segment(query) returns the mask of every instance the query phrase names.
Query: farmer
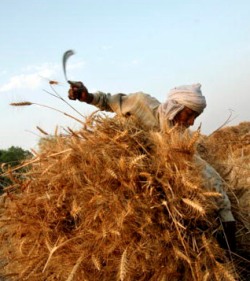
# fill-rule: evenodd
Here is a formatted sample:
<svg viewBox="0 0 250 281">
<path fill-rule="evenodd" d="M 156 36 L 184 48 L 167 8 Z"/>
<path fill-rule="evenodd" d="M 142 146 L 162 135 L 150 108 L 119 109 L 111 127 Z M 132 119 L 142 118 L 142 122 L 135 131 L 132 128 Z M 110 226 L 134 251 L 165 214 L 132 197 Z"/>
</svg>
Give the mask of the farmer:
<svg viewBox="0 0 250 281">
<path fill-rule="evenodd" d="M 155 98 L 142 92 L 139 92 L 127 95 L 121 93 L 113 95 L 101 92 L 93 93 L 89 93 L 86 87 L 80 82 L 70 82 L 71 87 L 68 93 L 69 99 L 88 103 L 93 105 L 104 111 L 114 112 L 119 115 L 128 116 L 132 115 L 137 117 L 141 121 L 143 125 L 151 129 L 158 129 L 163 127 L 166 121 L 169 127 L 176 126 L 183 130 L 193 125 L 195 120 L 203 111 L 206 106 L 206 102 L 205 98 L 202 94 L 200 84 L 187 85 L 174 88 L 170 90 L 167 100 L 162 104 Z M 231 211 L 231 204 L 227 195 L 223 188 L 224 184 L 222 179 L 218 173 L 205 161 L 196 155 L 197 160 L 203 167 L 204 176 L 207 180 L 208 187 L 213 188 L 222 195 L 217 203 L 219 208 L 219 216 L 221 220 L 226 239 L 222 240 L 221 244 L 225 248 L 234 251 L 236 247 L 235 231 L 236 227 L 234 218 Z"/>
</svg>

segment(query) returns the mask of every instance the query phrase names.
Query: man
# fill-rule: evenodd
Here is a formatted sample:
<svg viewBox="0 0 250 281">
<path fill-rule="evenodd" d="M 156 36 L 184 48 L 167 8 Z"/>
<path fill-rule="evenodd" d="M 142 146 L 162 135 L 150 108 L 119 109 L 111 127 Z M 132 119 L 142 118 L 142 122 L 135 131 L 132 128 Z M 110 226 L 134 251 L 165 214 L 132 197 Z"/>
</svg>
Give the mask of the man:
<svg viewBox="0 0 250 281">
<path fill-rule="evenodd" d="M 85 86 L 80 82 L 71 82 L 71 88 L 69 91 L 69 99 L 82 101 L 95 106 L 102 110 L 116 113 L 125 116 L 134 115 L 145 125 L 150 128 L 159 128 L 160 124 L 161 116 L 168 120 L 170 126 L 177 125 L 187 128 L 193 124 L 196 117 L 201 114 L 206 106 L 206 101 L 200 90 L 201 85 L 199 84 L 175 88 L 171 90 L 167 102 L 162 104 L 156 99 L 145 93 L 139 92 L 127 95 L 121 93 L 114 95 L 106 94 L 102 92 L 98 92 L 94 94 L 89 93 Z"/>
<path fill-rule="evenodd" d="M 188 128 L 193 125 L 196 118 L 202 113 L 206 106 L 206 100 L 201 91 L 201 84 L 185 85 L 171 89 L 167 99 L 163 104 L 156 99 L 145 93 L 139 92 L 127 95 L 121 93 L 114 95 L 108 94 L 101 92 L 94 93 L 89 93 L 86 87 L 80 82 L 70 82 L 71 86 L 69 93 L 69 99 L 88 103 L 93 105 L 104 111 L 114 112 L 119 115 L 128 116 L 132 115 L 137 117 L 141 121 L 143 125 L 150 129 L 162 129 L 165 121 L 169 127 L 176 126 L 183 130 Z M 231 204 L 227 195 L 223 187 L 223 181 L 219 174 L 205 161 L 196 155 L 196 159 L 203 168 L 203 172 L 204 176 L 207 180 L 207 188 L 214 189 L 222 195 L 218 200 L 219 216 L 222 222 L 224 232 L 226 239 L 221 239 L 220 244 L 225 248 L 234 251 L 236 247 L 235 230 L 235 221 L 231 211 Z"/>
</svg>

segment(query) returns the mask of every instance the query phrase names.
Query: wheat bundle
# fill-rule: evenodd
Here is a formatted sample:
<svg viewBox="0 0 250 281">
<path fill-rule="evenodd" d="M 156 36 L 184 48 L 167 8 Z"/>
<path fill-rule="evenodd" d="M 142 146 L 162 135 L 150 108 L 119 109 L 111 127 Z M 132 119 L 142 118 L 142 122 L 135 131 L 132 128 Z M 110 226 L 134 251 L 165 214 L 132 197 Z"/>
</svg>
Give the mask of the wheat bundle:
<svg viewBox="0 0 250 281">
<path fill-rule="evenodd" d="M 91 118 L 80 131 L 68 136 L 59 136 L 43 141 L 40 150 L 30 164 L 29 172 L 21 176 L 12 175 L 13 185 L 8 187 L 1 204 L 1 250 L 5 259 L 1 269 L 2 274 L 12 280 L 48 281 L 53 280 L 79 281 L 90 280 L 126 280 L 130 281 L 155 280 L 187 280 L 236 280 L 237 277 L 233 265 L 219 246 L 213 234 L 217 231 L 218 223 L 214 198 L 219 195 L 204 189 L 205 181 L 201 175 L 200 168 L 193 159 L 198 134 L 182 136 L 174 129 L 163 132 L 150 132 L 141 127 L 133 118 L 125 119 L 96 116 Z"/>
</svg>

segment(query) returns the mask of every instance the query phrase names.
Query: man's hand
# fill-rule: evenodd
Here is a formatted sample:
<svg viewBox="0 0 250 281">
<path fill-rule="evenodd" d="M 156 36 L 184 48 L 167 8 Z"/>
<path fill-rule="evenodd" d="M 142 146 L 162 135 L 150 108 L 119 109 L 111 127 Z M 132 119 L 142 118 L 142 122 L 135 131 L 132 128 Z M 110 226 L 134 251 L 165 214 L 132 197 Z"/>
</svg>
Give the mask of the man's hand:
<svg viewBox="0 0 250 281">
<path fill-rule="evenodd" d="M 69 99 L 74 100 L 78 99 L 77 100 L 85 102 L 89 102 L 92 95 L 88 93 L 88 89 L 86 88 L 82 82 L 78 81 L 68 81 L 68 82 L 70 85 L 71 86 L 68 92 L 68 95 Z"/>
<path fill-rule="evenodd" d="M 231 251 L 235 252 L 236 248 L 236 222 L 234 221 L 230 221 L 228 222 L 222 222 L 225 238 L 227 246 Z"/>
<path fill-rule="evenodd" d="M 218 232 L 217 235 L 217 239 L 220 245 L 223 249 L 229 250 L 233 252 L 235 252 L 237 248 L 236 247 L 236 222 L 234 221 L 229 221 L 227 222 L 222 222 L 223 230 Z"/>
</svg>

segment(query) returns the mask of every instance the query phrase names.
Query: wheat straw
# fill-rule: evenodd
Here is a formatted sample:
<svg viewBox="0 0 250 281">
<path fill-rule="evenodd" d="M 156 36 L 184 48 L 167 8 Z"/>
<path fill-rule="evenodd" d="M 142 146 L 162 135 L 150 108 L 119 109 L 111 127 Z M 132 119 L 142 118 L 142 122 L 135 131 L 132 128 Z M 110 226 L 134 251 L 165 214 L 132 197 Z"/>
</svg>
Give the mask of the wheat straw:
<svg viewBox="0 0 250 281">
<path fill-rule="evenodd" d="M 200 204 L 200 203 L 194 201 L 189 199 L 190 198 L 182 198 L 182 201 L 189 206 L 202 215 L 205 215 L 205 211 L 203 207 Z"/>
<path fill-rule="evenodd" d="M 0 223 L 1 253 L 6 262 L 0 271 L 3 276 L 11 276 L 13 281 L 26 280 L 38 281 L 85 280 L 102 281 L 119 280 L 182 280 L 207 281 L 223 279 L 231 281 L 238 278 L 234 272 L 225 251 L 220 248 L 213 234 L 218 231 L 217 207 L 213 203 L 219 194 L 203 189 L 204 178 L 200 166 L 195 162 L 196 142 L 201 140 L 188 135 L 183 138 L 174 129 L 158 133 L 146 131 L 135 119 L 109 118 L 98 115 L 92 115 L 79 131 L 60 136 L 44 138 L 34 158 L 9 172 L 14 182 L 8 187 L 0 203 L 1 218 Z M 242 248 L 247 244 L 244 235 L 248 225 L 246 213 L 248 209 L 242 205 L 240 194 L 246 196 L 247 185 L 240 191 L 235 188 L 238 204 L 232 195 L 232 204 L 238 227 L 237 238 L 243 241 Z M 15 170 L 22 167 L 29 168 L 25 173 Z M 248 264 L 242 258 L 240 263 Z M 233 262 L 238 257 L 233 254 Z"/>
<path fill-rule="evenodd" d="M 124 281 L 128 270 L 128 262 L 127 253 L 127 249 L 125 249 L 121 257 L 121 259 L 119 269 L 119 280 Z"/>
</svg>

